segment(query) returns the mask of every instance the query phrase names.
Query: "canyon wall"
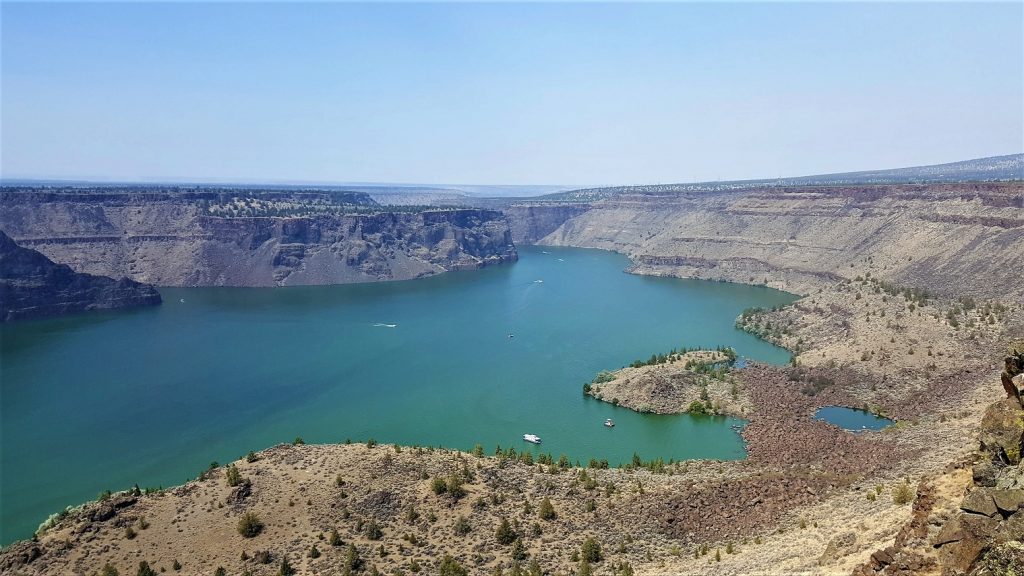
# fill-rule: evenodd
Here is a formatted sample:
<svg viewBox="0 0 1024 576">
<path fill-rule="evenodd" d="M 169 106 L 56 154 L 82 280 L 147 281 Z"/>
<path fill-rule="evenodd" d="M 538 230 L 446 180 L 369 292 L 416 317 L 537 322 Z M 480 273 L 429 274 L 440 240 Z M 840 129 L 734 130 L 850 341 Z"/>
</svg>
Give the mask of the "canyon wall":
<svg viewBox="0 0 1024 576">
<path fill-rule="evenodd" d="M 67 266 L 56 264 L 37 251 L 18 246 L 9 236 L 0 231 L 0 322 L 58 315 L 83 311 L 157 305 L 161 303 L 161 296 L 154 288 L 128 279 L 115 280 L 111 278 L 75 272 Z"/>
<path fill-rule="evenodd" d="M 513 204 L 502 208 L 509 221 L 513 239 L 516 244 L 534 244 L 558 229 L 565 222 L 582 214 L 589 210 L 591 206 L 585 203 L 552 203 L 539 205 L 527 204 Z"/>
<path fill-rule="evenodd" d="M 645 274 L 725 280 L 768 285 L 804 295 L 838 279 L 851 278 L 870 270 L 875 277 L 905 286 L 921 287 L 936 293 L 1006 298 L 1024 295 L 1021 273 L 1024 262 L 1024 183 L 996 183 L 772 188 L 717 192 L 624 193 L 591 203 L 589 209 L 570 217 L 535 243 L 608 249 L 624 253 L 634 261 L 630 271 Z M 547 223 L 565 213 L 559 205 L 537 203 L 529 213 L 521 208 L 510 212 L 510 218 L 546 218 Z M 513 224 L 513 229 L 527 227 L 529 223 Z"/>
<path fill-rule="evenodd" d="M 354 209 L 294 216 L 211 216 L 210 202 L 225 202 L 225 192 L 62 193 L 6 191 L 0 193 L 0 227 L 20 244 L 38 250 L 56 262 L 67 264 L 82 272 L 128 278 L 162 286 L 271 286 L 344 283 L 417 278 L 450 270 L 475 268 L 517 259 L 508 224 L 500 212 L 481 209 L 394 211 L 380 208 L 366 194 L 349 194 L 344 205 Z M 259 198 L 279 201 L 277 205 L 321 207 L 317 195 L 260 192 Z"/>
</svg>

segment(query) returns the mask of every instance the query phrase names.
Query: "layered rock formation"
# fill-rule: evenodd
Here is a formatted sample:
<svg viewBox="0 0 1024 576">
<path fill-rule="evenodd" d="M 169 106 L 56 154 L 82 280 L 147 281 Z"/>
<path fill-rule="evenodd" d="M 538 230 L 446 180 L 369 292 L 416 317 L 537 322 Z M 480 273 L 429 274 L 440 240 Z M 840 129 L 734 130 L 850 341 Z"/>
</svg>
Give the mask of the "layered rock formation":
<svg viewBox="0 0 1024 576">
<path fill-rule="evenodd" d="M 91 273 L 120 276 L 164 286 L 269 286 L 343 283 L 416 278 L 455 269 L 474 268 L 517 259 L 508 224 L 500 212 L 482 209 L 412 210 L 382 209 L 366 194 L 264 191 L 241 194 L 236 191 L 208 190 L 121 191 L 117 190 L 35 190 L 6 190 L 0 193 L 0 226 L 21 244 L 37 249 L 52 259 Z"/>
<path fill-rule="evenodd" d="M 540 244 L 601 248 L 625 253 L 635 262 L 630 271 L 646 274 L 715 279 L 768 285 L 804 294 L 841 279 L 855 276 L 857 266 L 869 262 L 878 268 L 879 278 L 901 285 L 927 287 L 932 292 L 1002 298 L 1024 294 L 1024 288 L 1016 274 L 1024 248 L 1024 183 L 1016 182 L 915 185 L 774 187 L 718 191 L 623 192 L 589 204 L 590 209 L 571 216 L 557 203 L 537 203 L 529 212 L 524 208 L 509 208 L 510 215 L 517 230 L 529 228 L 529 221 L 553 222 L 568 216 L 554 231 L 536 241 Z"/>
<path fill-rule="evenodd" d="M 155 305 L 161 304 L 161 297 L 153 287 L 127 279 L 116 280 L 106 277 L 74 272 L 69 266 L 56 264 L 37 251 L 18 246 L 9 236 L 0 231 L 0 321 L 53 316 L 81 311 Z"/>
<path fill-rule="evenodd" d="M 580 215 L 589 210 L 591 206 L 585 203 L 552 203 L 548 204 L 513 204 L 503 208 L 503 212 L 507 215 L 514 240 L 517 244 L 534 244 L 554 232 L 567 221 Z"/>
</svg>

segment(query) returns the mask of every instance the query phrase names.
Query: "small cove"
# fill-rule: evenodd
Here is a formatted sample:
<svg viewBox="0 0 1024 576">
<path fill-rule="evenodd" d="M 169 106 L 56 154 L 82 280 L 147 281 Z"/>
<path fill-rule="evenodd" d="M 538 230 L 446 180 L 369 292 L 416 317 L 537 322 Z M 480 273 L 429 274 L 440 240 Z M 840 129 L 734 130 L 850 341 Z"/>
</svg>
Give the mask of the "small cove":
<svg viewBox="0 0 1024 576">
<path fill-rule="evenodd" d="M 436 445 L 467 450 L 480 443 L 489 454 L 498 446 L 568 455 L 573 460 L 608 459 L 613 465 L 629 461 L 635 452 L 645 459 L 743 458 L 745 445 L 732 427 L 740 419 L 640 414 L 582 396 L 581 386 L 598 372 L 677 347 L 732 345 L 742 356 L 774 363 L 786 363 L 789 353 L 734 328 L 733 320 L 744 308 L 792 302 L 793 295 L 761 287 L 714 282 L 637 276 L 622 273 L 629 261 L 621 255 L 595 250 L 523 247 L 519 263 L 407 282 L 270 289 L 223 288 L 161 289 L 165 302 L 159 308 L 21 323 L 0 327 L 0 409 L 3 445 L 0 544 L 28 536 L 47 515 L 111 489 L 179 484 L 195 476 L 213 460 L 224 462 L 300 435 L 307 442 L 376 441 L 409 445 Z M 525 444 L 520 437 L 529 431 L 545 439 L 541 447 Z M 616 428 L 603 427 L 605 418 L 615 419 Z"/>
</svg>

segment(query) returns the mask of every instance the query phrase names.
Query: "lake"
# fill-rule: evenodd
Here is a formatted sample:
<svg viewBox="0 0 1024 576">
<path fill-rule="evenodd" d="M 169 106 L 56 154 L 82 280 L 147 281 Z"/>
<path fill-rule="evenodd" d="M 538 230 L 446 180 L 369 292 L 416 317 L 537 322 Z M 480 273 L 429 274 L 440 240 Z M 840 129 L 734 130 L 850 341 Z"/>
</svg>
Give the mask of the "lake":
<svg viewBox="0 0 1024 576">
<path fill-rule="evenodd" d="M 891 420 L 874 414 L 868 411 L 840 406 L 827 406 L 816 410 L 814 417 L 846 430 L 855 432 L 867 430 L 877 431 L 895 423 Z"/>
<path fill-rule="evenodd" d="M 789 353 L 734 328 L 734 319 L 744 308 L 789 303 L 795 296 L 760 286 L 625 275 L 626 257 L 598 250 L 522 247 L 519 263 L 404 282 L 319 287 L 162 289 L 164 305 L 144 310 L 98 313 L 0 326 L 0 479 L 0 544 L 29 536 L 47 515 L 94 497 L 103 490 L 178 484 L 194 477 L 212 461 L 222 462 L 300 436 L 310 444 L 361 440 L 470 449 L 479 442 L 491 454 L 497 445 L 568 455 L 572 460 L 607 459 L 614 464 L 629 461 L 635 451 L 645 459 L 742 458 L 746 451 L 729 418 L 644 415 L 582 396 L 582 385 L 598 372 L 677 347 L 729 345 L 745 356 L 774 363 L 786 363 Z M 524 432 L 542 436 L 544 445 L 536 449 L 520 440 Z M 602 426 L 606 417 L 617 421 L 615 429 Z"/>
</svg>

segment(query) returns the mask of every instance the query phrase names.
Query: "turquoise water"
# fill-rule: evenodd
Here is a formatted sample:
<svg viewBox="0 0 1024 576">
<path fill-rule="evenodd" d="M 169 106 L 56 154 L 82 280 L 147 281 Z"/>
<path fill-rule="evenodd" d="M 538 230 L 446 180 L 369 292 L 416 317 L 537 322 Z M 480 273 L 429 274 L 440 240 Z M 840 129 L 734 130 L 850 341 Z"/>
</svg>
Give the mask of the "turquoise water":
<svg viewBox="0 0 1024 576">
<path fill-rule="evenodd" d="M 782 364 L 789 354 L 732 327 L 734 319 L 744 308 L 790 302 L 793 295 L 761 287 L 623 274 L 627 259 L 617 254 L 592 250 L 526 248 L 519 263 L 407 282 L 270 289 L 161 289 L 166 303 L 157 308 L 23 323 L 0 327 L 0 408 L 2 439 L 0 502 L 0 543 L 28 536 L 47 515 L 110 489 L 177 484 L 195 476 L 212 461 L 228 462 L 247 452 L 302 436 L 308 443 L 374 439 L 380 442 L 470 448 L 477 444 L 525 449 L 522 433 L 542 436 L 542 451 L 586 462 L 590 457 L 625 463 L 635 451 L 645 458 L 743 458 L 744 445 L 726 418 L 642 415 L 582 396 L 581 388 L 598 370 L 618 367 L 673 347 L 731 345 L 742 355 Z M 613 417 L 618 425 L 610 430 L 601 423 Z"/>
<path fill-rule="evenodd" d="M 892 424 L 893 421 L 862 410 L 838 406 L 830 406 L 821 408 L 815 412 L 815 418 L 829 423 L 849 431 L 880 430 Z"/>
</svg>

